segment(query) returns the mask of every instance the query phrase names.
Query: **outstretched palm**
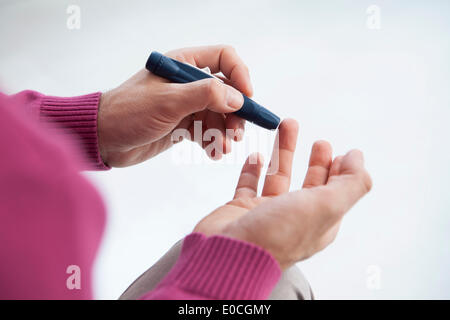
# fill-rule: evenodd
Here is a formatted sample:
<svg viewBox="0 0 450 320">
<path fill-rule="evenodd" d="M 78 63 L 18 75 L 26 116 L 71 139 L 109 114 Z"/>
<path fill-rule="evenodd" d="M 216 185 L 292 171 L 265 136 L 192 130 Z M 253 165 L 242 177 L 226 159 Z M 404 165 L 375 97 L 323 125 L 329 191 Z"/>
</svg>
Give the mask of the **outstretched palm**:
<svg viewBox="0 0 450 320">
<path fill-rule="evenodd" d="M 275 174 L 266 175 L 261 197 L 257 197 L 257 188 L 262 166 L 262 157 L 254 156 L 258 161 L 249 161 L 249 157 L 243 167 L 233 200 L 215 210 L 201 221 L 194 230 L 208 235 L 222 234 L 256 244 L 270 252 L 284 269 L 297 261 L 304 259 L 327 246 L 335 237 L 342 217 L 358 199 L 370 190 L 371 180 L 364 168 L 361 151 L 350 151 L 346 156 L 339 156 L 332 160 L 331 146 L 325 141 L 316 142 L 312 149 L 308 170 L 301 190 L 289 192 L 293 158 L 297 139 L 298 125 L 294 120 L 284 120 L 279 127 L 278 142 L 274 147 L 272 162 L 276 161 L 278 168 Z"/>
</svg>

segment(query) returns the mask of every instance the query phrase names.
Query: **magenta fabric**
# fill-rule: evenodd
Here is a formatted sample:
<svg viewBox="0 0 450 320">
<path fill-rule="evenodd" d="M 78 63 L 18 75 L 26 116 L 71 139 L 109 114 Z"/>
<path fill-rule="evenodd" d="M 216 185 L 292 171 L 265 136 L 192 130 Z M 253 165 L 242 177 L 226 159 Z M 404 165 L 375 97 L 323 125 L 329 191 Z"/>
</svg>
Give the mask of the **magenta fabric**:
<svg viewBox="0 0 450 320">
<path fill-rule="evenodd" d="M 266 251 L 252 244 L 220 236 L 207 237 L 199 233 L 193 233 L 185 238 L 179 259 L 168 275 L 163 279 L 153 292 L 145 294 L 141 299 L 239 299 L 266 299 L 278 281 L 281 273 L 277 263 Z"/>
<path fill-rule="evenodd" d="M 105 225 L 105 207 L 98 192 L 79 172 L 84 169 L 109 170 L 108 166 L 103 163 L 98 150 L 97 129 L 97 115 L 101 92 L 78 97 L 66 98 L 46 96 L 33 91 L 24 91 L 12 96 L 0 95 L 0 299 L 93 299 L 92 270 Z M 281 272 L 277 262 L 264 250 L 254 245 L 233 239 L 219 236 L 206 237 L 196 232 L 185 238 L 181 255 L 173 268 L 155 290 L 144 295 L 142 299 L 266 299 L 279 279 Z M 81 289 L 71 288 L 66 283 L 72 273 L 70 266 L 80 267 Z"/>
</svg>

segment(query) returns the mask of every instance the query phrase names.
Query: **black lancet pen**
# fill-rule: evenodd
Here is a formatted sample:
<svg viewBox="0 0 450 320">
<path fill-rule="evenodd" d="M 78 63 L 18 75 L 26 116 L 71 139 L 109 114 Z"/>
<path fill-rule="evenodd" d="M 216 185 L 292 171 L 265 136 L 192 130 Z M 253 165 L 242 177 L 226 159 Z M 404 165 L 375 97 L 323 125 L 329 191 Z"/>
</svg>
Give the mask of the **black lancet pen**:
<svg viewBox="0 0 450 320">
<path fill-rule="evenodd" d="M 153 50 L 148 59 L 146 65 L 146 69 L 156 75 L 176 83 L 186 83 L 204 79 L 207 78 L 215 78 L 211 75 L 196 67 L 175 60 Z M 238 116 L 259 126 L 268 129 L 273 130 L 277 128 L 280 122 L 280 118 L 268 110 L 244 95 L 244 103 L 240 110 L 233 112 Z"/>
</svg>

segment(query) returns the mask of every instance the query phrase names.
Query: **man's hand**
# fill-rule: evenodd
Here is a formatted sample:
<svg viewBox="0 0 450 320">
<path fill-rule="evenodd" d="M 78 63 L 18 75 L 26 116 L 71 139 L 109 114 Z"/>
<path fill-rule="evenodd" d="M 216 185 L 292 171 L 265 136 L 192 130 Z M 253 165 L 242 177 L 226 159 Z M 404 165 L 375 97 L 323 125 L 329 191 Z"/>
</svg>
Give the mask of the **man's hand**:
<svg viewBox="0 0 450 320">
<path fill-rule="evenodd" d="M 170 57 L 201 68 L 208 67 L 212 73 L 223 72 L 225 85 L 214 79 L 206 79 L 186 84 L 175 84 L 154 75 L 144 69 L 117 88 L 103 94 L 100 101 L 98 121 L 99 148 L 103 161 L 111 166 L 122 167 L 132 165 L 146 160 L 169 148 L 173 143 L 171 134 L 175 129 L 182 128 L 189 130 L 192 139 L 194 121 L 202 121 L 202 132 L 212 128 L 220 130 L 221 134 L 214 143 L 223 147 L 209 157 L 219 159 L 223 153 L 231 152 L 231 139 L 238 141 L 242 139 L 245 121 L 231 113 L 243 107 L 243 97 L 240 91 L 248 96 L 253 94 L 248 70 L 233 48 L 226 46 L 204 47 L 181 49 L 166 53 Z M 226 135 L 226 129 L 234 130 L 235 135 Z M 210 142 L 199 141 L 205 149 Z"/>
<path fill-rule="evenodd" d="M 255 244 L 270 252 L 284 270 L 296 262 L 307 258 L 329 245 L 335 238 L 343 216 L 355 203 L 371 189 L 371 178 L 364 168 L 362 152 L 356 150 L 350 151 L 344 156 L 339 156 L 332 160 L 331 146 L 325 141 L 316 142 L 312 149 L 308 170 L 301 190 L 289 192 L 292 163 L 297 139 L 298 125 L 294 120 L 285 120 L 280 124 L 278 150 L 273 155 L 272 161 L 278 161 L 278 170 L 275 174 L 266 176 L 261 196 L 257 197 L 257 187 L 262 165 L 262 159 L 259 155 L 256 162 L 247 160 L 243 167 L 233 200 L 212 212 L 197 225 L 194 231 L 209 235 L 220 234 Z"/>
</svg>

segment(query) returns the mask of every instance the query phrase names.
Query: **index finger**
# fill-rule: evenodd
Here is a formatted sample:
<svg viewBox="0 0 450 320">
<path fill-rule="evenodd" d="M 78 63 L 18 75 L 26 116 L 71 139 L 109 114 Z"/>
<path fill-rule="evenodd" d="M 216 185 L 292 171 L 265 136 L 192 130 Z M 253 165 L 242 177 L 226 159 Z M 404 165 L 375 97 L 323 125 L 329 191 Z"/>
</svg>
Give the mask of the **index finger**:
<svg viewBox="0 0 450 320">
<path fill-rule="evenodd" d="M 208 67 L 212 73 L 222 72 L 226 78 L 230 80 L 230 84 L 238 90 L 250 97 L 253 93 L 253 89 L 251 83 L 248 68 L 239 56 L 234 48 L 228 45 L 218 45 L 216 46 L 206 46 L 181 49 L 168 54 L 176 59 L 181 58 L 187 62 L 193 64 L 199 68 L 203 68 Z"/>
</svg>

